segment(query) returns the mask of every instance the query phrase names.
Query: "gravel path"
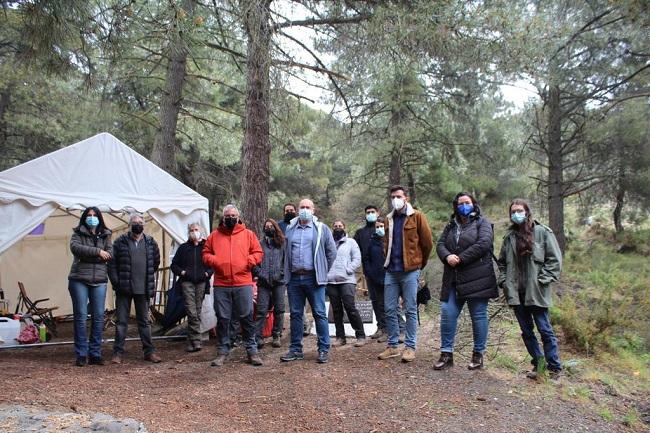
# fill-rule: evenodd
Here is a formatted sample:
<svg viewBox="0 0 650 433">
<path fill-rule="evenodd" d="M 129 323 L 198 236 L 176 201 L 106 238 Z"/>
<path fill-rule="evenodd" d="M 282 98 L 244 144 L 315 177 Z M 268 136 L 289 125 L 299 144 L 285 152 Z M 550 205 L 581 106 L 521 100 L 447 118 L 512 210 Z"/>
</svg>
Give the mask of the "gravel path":
<svg viewBox="0 0 650 433">
<path fill-rule="evenodd" d="M 403 364 L 395 360 L 379 361 L 376 356 L 384 346 L 373 342 L 361 348 L 349 346 L 333 349 L 330 364 L 316 365 L 315 337 L 306 338 L 306 358 L 303 362 L 279 363 L 279 357 L 287 348 L 272 349 L 268 345 L 262 352 L 266 365 L 255 368 L 244 363 L 244 353 L 239 348 L 222 368 L 208 367 L 214 353 L 213 343 L 201 352 L 188 355 L 183 350 L 184 342 L 167 342 L 157 344 L 164 361 L 159 364 L 144 363 L 138 343 L 129 343 L 125 365 L 74 367 L 71 347 L 6 351 L 0 352 L 0 360 L 5 386 L 0 399 L 1 422 L 0 431 L 146 431 L 136 420 L 141 420 L 149 432 L 458 432 L 600 432 L 631 431 L 618 422 L 607 422 L 592 409 L 598 402 L 563 398 L 563 390 L 572 385 L 566 377 L 558 383 L 538 384 L 524 378 L 523 374 L 510 372 L 490 365 L 483 371 L 468 371 L 462 358 L 452 370 L 442 373 L 431 370 L 434 360 L 432 323 L 428 320 L 421 329 L 418 357 L 412 364 Z M 66 425 L 49 424 L 51 415 Z M 96 413 L 110 414 L 114 419 Z"/>
</svg>

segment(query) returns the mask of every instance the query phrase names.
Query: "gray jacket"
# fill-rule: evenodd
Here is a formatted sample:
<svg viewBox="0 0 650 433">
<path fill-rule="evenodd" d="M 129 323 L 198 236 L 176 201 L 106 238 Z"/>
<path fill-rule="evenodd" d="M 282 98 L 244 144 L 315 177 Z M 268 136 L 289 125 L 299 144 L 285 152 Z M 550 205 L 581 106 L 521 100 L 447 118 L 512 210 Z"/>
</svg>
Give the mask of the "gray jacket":
<svg viewBox="0 0 650 433">
<path fill-rule="evenodd" d="M 82 225 L 73 229 L 73 234 L 70 241 L 70 249 L 74 257 L 68 278 L 70 280 L 74 280 L 89 284 L 100 284 L 107 283 L 108 279 L 107 272 L 107 263 L 98 256 L 102 249 L 112 255 L 112 243 L 111 238 L 112 232 L 106 228 L 102 233 L 95 235 L 91 234 L 84 225 Z"/>
<path fill-rule="evenodd" d="M 356 272 L 359 268 L 361 264 L 361 256 L 360 249 L 357 243 L 354 239 L 343 236 L 337 243 L 335 240 L 337 247 L 337 254 L 334 263 L 328 273 L 328 284 L 356 284 Z"/>
<path fill-rule="evenodd" d="M 327 285 L 327 273 L 334 262 L 337 254 L 336 247 L 331 231 L 325 224 L 318 222 L 318 218 L 314 216 L 313 223 L 316 230 L 316 235 L 312 240 L 312 250 L 314 257 L 314 266 L 317 284 L 322 285 Z M 298 216 L 290 221 L 285 234 L 286 238 L 286 242 L 284 266 L 284 281 L 287 285 L 291 277 L 291 243 L 292 239 L 295 234 L 295 229 L 298 223 Z"/>
<path fill-rule="evenodd" d="M 283 243 L 281 247 L 277 247 L 268 237 L 263 237 L 260 243 L 264 253 L 264 257 L 260 267 L 259 275 L 267 282 L 273 286 L 276 286 L 282 284 L 284 280 L 284 269 L 285 251 L 286 245 Z"/>
</svg>

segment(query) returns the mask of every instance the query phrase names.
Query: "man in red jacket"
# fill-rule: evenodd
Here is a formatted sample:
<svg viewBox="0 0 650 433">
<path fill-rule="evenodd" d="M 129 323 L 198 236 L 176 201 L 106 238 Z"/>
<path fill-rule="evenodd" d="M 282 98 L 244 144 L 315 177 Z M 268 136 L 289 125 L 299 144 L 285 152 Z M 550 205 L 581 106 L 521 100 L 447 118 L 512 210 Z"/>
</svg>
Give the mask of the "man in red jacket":
<svg viewBox="0 0 650 433">
<path fill-rule="evenodd" d="M 239 220 L 239 210 L 233 205 L 227 205 L 223 211 L 223 218 L 217 229 L 210 234 L 205 243 L 202 254 L 203 262 L 214 269 L 214 308 L 218 320 L 217 327 L 217 357 L 212 361 L 211 366 L 222 366 L 229 354 L 230 350 L 229 323 L 234 314 L 242 326 L 242 335 L 247 352 L 249 363 L 256 366 L 262 365 L 262 361 L 257 352 L 253 314 L 253 293 L 251 269 L 262 262 L 263 251 L 256 235 Z"/>
</svg>

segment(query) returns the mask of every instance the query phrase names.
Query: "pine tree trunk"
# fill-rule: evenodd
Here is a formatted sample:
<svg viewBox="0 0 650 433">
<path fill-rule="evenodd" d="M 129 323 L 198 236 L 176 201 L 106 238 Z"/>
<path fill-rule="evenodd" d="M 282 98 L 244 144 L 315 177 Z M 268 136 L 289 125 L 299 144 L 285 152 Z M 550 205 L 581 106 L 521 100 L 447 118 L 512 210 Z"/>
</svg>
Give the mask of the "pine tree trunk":
<svg viewBox="0 0 650 433">
<path fill-rule="evenodd" d="M 241 210 L 242 218 L 250 229 L 261 235 L 268 210 L 268 185 L 270 177 L 270 159 L 271 147 L 269 137 L 269 121 L 270 101 L 269 90 L 270 44 L 271 35 L 270 24 L 270 0 L 242 0 L 241 4 L 246 12 L 246 30 L 248 38 L 245 126 L 244 141 L 242 151 L 242 179 Z"/>
<path fill-rule="evenodd" d="M 622 224 L 622 213 L 626 191 L 625 184 L 625 170 L 624 166 L 625 156 L 623 150 L 623 146 L 619 145 L 619 157 L 618 162 L 619 166 L 617 176 L 617 189 L 615 197 L 616 204 L 613 213 L 613 220 L 615 227 L 616 233 L 619 234 L 623 232 L 624 228 Z"/>
<path fill-rule="evenodd" d="M 181 36 L 179 28 L 174 28 L 168 49 L 168 60 L 165 84 L 160 104 L 159 125 L 155 138 L 151 155 L 151 160 L 162 169 L 175 176 L 179 175 L 177 167 L 176 156 L 177 142 L 176 135 L 179 113 L 182 106 L 182 93 L 186 75 L 186 68 L 188 53 L 188 48 Z M 193 12 L 193 0 L 188 0 L 183 3 L 188 15 L 185 19 L 191 19 Z"/>
<path fill-rule="evenodd" d="M 549 91 L 549 98 L 547 106 L 548 112 L 548 123 L 547 152 L 549 165 L 548 172 L 548 191 L 549 225 L 554 232 L 562 252 L 565 252 L 566 240 L 564 233 L 564 192 L 562 138 L 561 133 L 561 123 L 560 88 L 556 85 L 551 85 Z"/>
</svg>

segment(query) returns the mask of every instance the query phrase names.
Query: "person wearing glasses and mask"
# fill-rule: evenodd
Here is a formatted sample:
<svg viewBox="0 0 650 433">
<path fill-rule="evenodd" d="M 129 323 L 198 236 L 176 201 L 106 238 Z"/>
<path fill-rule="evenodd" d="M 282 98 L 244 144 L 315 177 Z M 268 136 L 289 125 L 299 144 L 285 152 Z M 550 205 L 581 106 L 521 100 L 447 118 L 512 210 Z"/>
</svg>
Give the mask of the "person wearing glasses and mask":
<svg viewBox="0 0 650 433">
<path fill-rule="evenodd" d="M 131 305 L 134 304 L 138 329 L 146 361 L 156 363 L 161 362 L 161 358 L 156 354 L 151 335 L 151 328 L 149 320 L 149 302 L 155 293 L 155 275 L 160 264 L 160 255 L 159 248 L 154 238 L 144 233 L 145 223 L 143 216 L 138 213 L 132 213 L 129 218 L 129 232 L 122 235 L 113 243 L 113 259 L 109 264 L 109 277 L 116 294 L 115 301 L 117 320 L 113 350 L 112 364 L 122 364 Z"/>
<path fill-rule="evenodd" d="M 72 299 L 74 323 L 74 344 L 76 356 L 76 365 L 83 368 L 86 364 L 97 365 L 104 365 L 101 351 L 102 335 L 103 330 L 106 290 L 108 280 L 107 271 L 107 263 L 112 259 L 112 251 L 111 232 L 105 225 L 102 214 L 97 207 L 88 207 L 83 211 L 78 226 L 74 228 L 70 243 L 70 249 L 74 257 L 68 278 L 68 287 Z M 91 324 L 90 341 L 86 330 L 88 309 L 90 306 Z"/>
<path fill-rule="evenodd" d="M 231 349 L 230 324 L 232 319 L 238 320 L 241 326 L 243 344 L 246 349 L 249 363 L 255 367 L 264 364 L 258 353 L 257 343 L 255 339 L 255 324 L 253 314 L 253 282 L 252 269 L 261 264 L 264 254 L 257 236 L 240 221 L 237 207 L 230 204 L 224 207 L 221 223 L 207 238 L 202 253 L 203 262 L 214 269 L 213 291 L 215 312 L 217 317 L 217 355 L 210 366 L 221 367 L 228 358 Z"/>
<path fill-rule="evenodd" d="M 426 265 L 433 247 L 432 233 L 425 215 L 419 211 L 414 209 L 408 201 L 408 192 L 405 187 L 397 185 L 390 188 L 390 198 L 393 209 L 385 218 L 385 229 L 386 233 L 384 237 L 385 261 L 384 265 L 386 269 L 384 294 L 386 322 L 388 336 L 387 347 L 378 357 L 382 360 L 401 356 L 401 362 L 410 362 L 415 361 L 417 337 L 417 295 L 420 272 Z M 399 340 L 398 305 L 401 296 L 406 315 L 406 326 L 403 353 L 398 348 Z"/>
<path fill-rule="evenodd" d="M 186 352 L 195 352 L 202 349 L 200 330 L 200 319 L 203 300 L 209 280 L 213 272 L 212 268 L 204 265 L 202 259 L 202 252 L 205 242 L 202 227 L 197 223 L 191 223 L 188 228 L 188 240 L 179 246 L 172 260 L 171 269 L 178 279 L 183 297 L 185 309 L 188 319 L 187 334 L 188 340 Z"/>
</svg>

